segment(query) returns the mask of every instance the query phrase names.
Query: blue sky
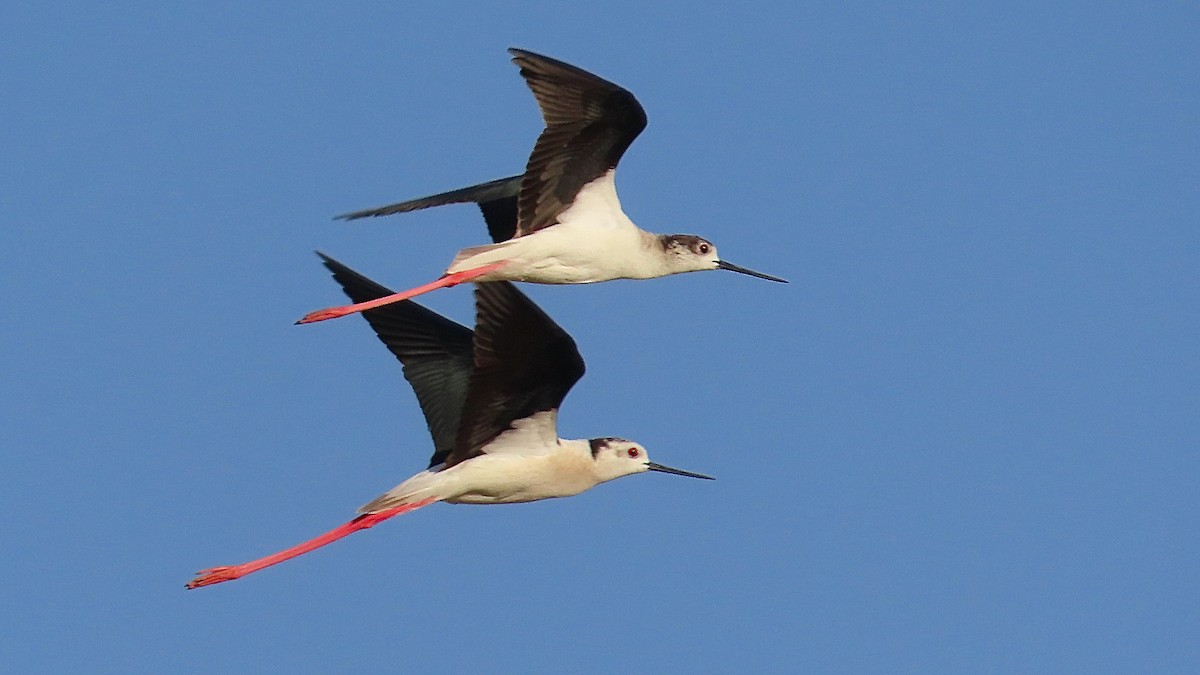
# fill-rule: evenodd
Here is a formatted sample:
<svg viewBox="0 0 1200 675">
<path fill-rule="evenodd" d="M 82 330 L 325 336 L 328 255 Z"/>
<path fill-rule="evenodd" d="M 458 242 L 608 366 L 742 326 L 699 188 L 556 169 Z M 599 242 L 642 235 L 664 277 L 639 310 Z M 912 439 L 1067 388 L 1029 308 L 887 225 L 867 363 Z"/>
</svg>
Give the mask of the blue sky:
<svg viewBox="0 0 1200 675">
<path fill-rule="evenodd" d="M 1200 184 L 1200 10 L 1186 3 L 827 3 L 823 5 L 616 2 L 596 5 L 389 3 L 206 3 L 99 8 L 81 3 L 7 3 L 0 10 L 0 210 L 3 457 L 0 660 L 15 672 L 955 672 L 1182 672 L 1200 669 L 1199 484 Z M 647 230 L 704 234 L 733 262 L 790 278 L 788 287 L 727 273 L 525 290 L 576 338 L 590 370 L 565 403 L 559 429 L 566 438 L 618 435 L 644 442 L 656 461 L 718 476 L 716 483 L 642 474 L 567 500 L 493 508 L 435 505 L 239 581 L 188 593 L 182 587 L 196 569 L 270 554 L 346 521 L 358 506 L 424 466 L 431 445 L 400 369 L 359 318 L 298 327 L 291 321 L 342 297 L 311 251 L 320 249 L 387 285 L 402 289 L 434 278 L 458 248 L 487 241 L 481 219 L 469 206 L 345 225 L 331 215 L 519 172 L 541 124 L 534 102 L 503 50 L 520 45 L 579 65 L 632 89 L 651 118 L 617 175 L 625 210 Z M 473 318 L 468 288 L 429 295 L 427 305 L 464 323 Z"/>
</svg>

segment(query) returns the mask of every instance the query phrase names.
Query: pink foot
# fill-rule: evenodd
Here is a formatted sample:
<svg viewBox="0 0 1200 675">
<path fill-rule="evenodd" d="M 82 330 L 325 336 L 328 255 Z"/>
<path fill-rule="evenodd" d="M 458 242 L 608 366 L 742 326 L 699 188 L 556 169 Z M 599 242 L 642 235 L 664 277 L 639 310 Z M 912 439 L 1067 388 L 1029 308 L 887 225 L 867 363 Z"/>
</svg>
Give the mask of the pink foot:
<svg viewBox="0 0 1200 675">
<path fill-rule="evenodd" d="M 334 307 L 315 311 L 306 315 L 294 323 L 297 325 L 317 322 L 340 317 L 350 313 L 354 313 L 354 310 L 343 307 Z"/>
<path fill-rule="evenodd" d="M 186 588 L 193 589 L 211 585 L 239 578 L 243 573 L 238 570 L 238 566 L 222 566 L 203 570 L 197 573 L 197 577 L 186 584 Z"/>
</svg>

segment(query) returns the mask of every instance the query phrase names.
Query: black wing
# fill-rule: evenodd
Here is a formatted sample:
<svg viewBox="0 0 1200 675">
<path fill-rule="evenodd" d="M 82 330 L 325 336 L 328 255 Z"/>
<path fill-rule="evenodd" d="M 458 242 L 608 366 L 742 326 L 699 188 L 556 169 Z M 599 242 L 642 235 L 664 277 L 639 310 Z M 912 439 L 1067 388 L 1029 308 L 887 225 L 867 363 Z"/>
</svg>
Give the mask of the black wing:
<svg viewBox="0 0 1200 675">
<path fill-rule="evenodd" d="M 570 389 L 584 374 L 585 366 L 573 339 L 526 296 L 508 282 L 477 283 L 475 292 L 477 313 L 474 346 L 474 371 L 465 404 L 455 451 L 446 461 L 450 465 L 477 456 L 483 446 L 510 427 L 512 422 L 540 412 L 557 410 Z"/>
<path fill-rule="evenodd" d="M 411 301 L 402 301 L 362 313 L 379 338 L 402 363 L 404 375 L 413 388 L 433 439 L 435 450 L 430 462 L 431 467 L 444 462 L 454 448 L 473 367 L 472 350 L 472 331 Z M 392 291 L 359 274 L 337 261 L 318 252 L 325 265 L 353 302 L 361 302 L 389 295 Z"/>
<path fill-rule="evenodd" d="M 514 236 L 517 226 L 517 197 L 523 177 L 518 175 L 491 181 L 477 185 L 376 208 L 338 215 L 334 219 L 350 220 L 368 217 L 376 217 L 458 203 L 476 203 L 482 211 L 493 242 L 506 241 Z"/>
<path fill-rule="evenodd" d="M 517 236 L 525 235 L 554 224 L 560 214 L 570 206 L 581 188 L 615 167 L 628 147 L 646 126 L 647 118 L 642 107 L 630 92 L 581 69 L 554 59 L 517 49 L 510 49 L 513 59 L 538 102 L 546 126 L 537 141 L 528 161 L 519 197 Z"/>
</svg>

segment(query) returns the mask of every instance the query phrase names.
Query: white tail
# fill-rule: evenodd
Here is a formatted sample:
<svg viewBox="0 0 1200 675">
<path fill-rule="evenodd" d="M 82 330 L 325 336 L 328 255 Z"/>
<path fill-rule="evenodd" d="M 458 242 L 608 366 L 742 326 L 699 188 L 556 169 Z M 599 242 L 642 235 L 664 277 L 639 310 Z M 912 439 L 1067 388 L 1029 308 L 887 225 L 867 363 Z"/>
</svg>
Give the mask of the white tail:
<svg viewBox="0 0 1200 675">
<path fill-rule="evenodd" d="M 416 474 L 358 509 L 359 514 L 367 515 L 384 511 L 401 506 L 431 499 L 438 500 L 444 499 L 446 495 L 441 494 L 439 488 L 444 487 L 444 477 L 440 475 L 440 466 Z"/>
</svg>

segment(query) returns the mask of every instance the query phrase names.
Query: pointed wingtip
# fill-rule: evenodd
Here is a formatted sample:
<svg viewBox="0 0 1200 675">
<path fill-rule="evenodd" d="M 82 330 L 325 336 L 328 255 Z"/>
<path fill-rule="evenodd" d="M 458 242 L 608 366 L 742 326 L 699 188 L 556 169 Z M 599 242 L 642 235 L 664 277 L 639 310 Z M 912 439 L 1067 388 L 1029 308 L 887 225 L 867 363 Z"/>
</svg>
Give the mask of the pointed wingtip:
<svg viewBox="0 0 1200 675">
<path fill-rule="evenodd" d="M 374 215 L 383 215 L 370 210 L 366 211 L 361 211 L 349 212 L 333 216 L 330 220 L 347 222 L 352 220 L 359 219 Z"/>
<path fill-rule="evenodd" d="M 343 263 L 320 251 L 314 251 L 320 259 L 323 265 L 335 278 L 340 274 L 358 274 Z"/>
<path fill-rule="evenodd" d="M 546 61 L 556 63 L 562 63 L 555 59 L 538 53 L 515 47 L 511 47 L 507 50 L 511 56 L 513 62 L 520 66 L 526 65 L 521 62 L 542 61 Z"/>
</svg>

